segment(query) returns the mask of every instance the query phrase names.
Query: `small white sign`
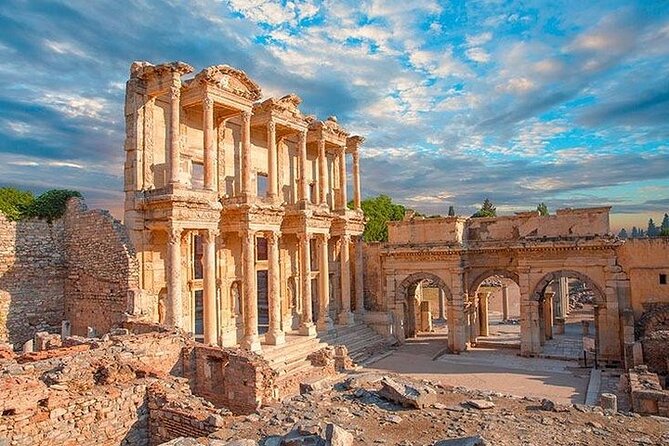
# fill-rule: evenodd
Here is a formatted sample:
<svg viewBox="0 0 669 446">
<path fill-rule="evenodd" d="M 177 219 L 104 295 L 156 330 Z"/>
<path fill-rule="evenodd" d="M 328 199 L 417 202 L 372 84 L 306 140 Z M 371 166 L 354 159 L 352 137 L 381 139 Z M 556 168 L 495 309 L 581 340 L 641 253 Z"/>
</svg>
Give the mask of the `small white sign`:
<svg viewBox="0 0 669 446">
<path fill-rule="evenodd" d="M 584 351 L 593 352 L 595 351 L 595 339 L 590 337 L 583 337 L 583 349 Z"/>
</svg>

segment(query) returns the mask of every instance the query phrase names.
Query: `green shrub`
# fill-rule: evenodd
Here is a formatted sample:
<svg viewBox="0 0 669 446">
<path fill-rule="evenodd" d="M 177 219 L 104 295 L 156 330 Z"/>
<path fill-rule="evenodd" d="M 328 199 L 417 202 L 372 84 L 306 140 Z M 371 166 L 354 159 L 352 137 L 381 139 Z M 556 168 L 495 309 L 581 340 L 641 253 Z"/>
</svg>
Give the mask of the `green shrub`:
<svg viewBox="0 0 669 446">
<path fill-rule="evenodd" d="M 4 213 L 9 220 L 16 221 L 21 219 L 23 215 L 23 211 L 35 200 L 33 193 L 29 191 L 24 191 L 10 187 L 3 188 L 0 188 L 0 212 Z"/>
<path fill-rule="evenodd" d="M 29 218 L 34 217 L 47 220 L 50 224 L 54 220 L 62 217 L 65 212 L 68 199 L 75 197 L 82 198 L 81 194 L 77 191 L 60 189 L 54 189 L 45 192 L 28 205 L 22 213 L 22 218 Z"/>
</svg>

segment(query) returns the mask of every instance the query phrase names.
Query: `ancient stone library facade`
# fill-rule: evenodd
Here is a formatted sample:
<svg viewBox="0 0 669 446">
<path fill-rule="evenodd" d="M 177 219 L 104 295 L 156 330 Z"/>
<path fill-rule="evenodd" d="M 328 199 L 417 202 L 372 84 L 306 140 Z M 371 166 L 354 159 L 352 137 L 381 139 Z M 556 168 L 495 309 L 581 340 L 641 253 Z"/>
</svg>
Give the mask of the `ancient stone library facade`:
<svg viewBox="0 0 669 446">
<path fill-rule="evenodd" d="M 295 331 L 307 336 L 332 328 L 333 324 L 351 325 L 362 308 L 362 234 L 364 223 L 360 202 L 359 147 L 364 139 L 347 133 L 333 117 L 322 120 L 303 115 L 299 108 L 301 100 L 295 95 L 261 100 L 261 88 L 244 73 L 226 65 L 210 66 L 192 76 L 193 67 L 179 62 L 155 66 L 147 63 L 133 63 L 127 87 L 126 104 L 125 222 L 137 253 L 141 286 L 148 300 L 147 317 L 191 331 L 206 344 L 241 345 L 256 352 L 261 349 L 261 341 L 274 346 L 285 342 L 285 333 Z M 347 208 L 347 163 L 352 171 L 353 210 Z"/>
<path fill-rule="evenodd" d="M 121 224 L 104 211 L 86 209 L 79 199 L 70 200 L 65 217 L 50 224 L 43 221 L 9 222 L 0 214 L 0 344 L 13 344 L 15 351 L 34 340 L 36 350 L 57 351 L 61 345 L 96 347 L 100 338 L 117 326 L 140 331 L 144 340 L 168 327 L 179 340 L 170 361 L 184 365 L 164 372 L 189 377 L 195 392 L 220 406 L 235 404 L 236 381 L 263 382 L 243 396 L 250 406 L 275 399 L 294 387 L 304 375 L 347 364 L 346 351 L 317 354 L 326 344 L 346 345 L 352 358 L 403 340 L 430 326 L 433 312 L 448 326 L 448 350 L 454 354 L 477 345 L 478 338 L 486 335 L 491 297 L 499 282 L 517 289 L 521 355 L 540 356 L 548 340 L 563 329 L 567 315 L 569 279 L 580 282 L 593 294 L 595 349 L 600 360 L 629 367 L 646 364 L 651 372 L 666 376 L 669 338 L 669 238 L 620 240 L 610 234 L 609 208 L 563 209 L 545 217 L 533 212 L 495 218 L 410 218 L 390 224 L 387 243 L 363 244 L 359 155 L 363 138 L 348 134 L 333 117 L 322 120 L 301 114 L 298 96 L 262 99 L 260 87 L 243 72 L 222 64 L 198 71 L 183 62 L 155 65 L 139 61 L 132 65 L 126 95 L 125 223 Z M 666 391 L 658 390 L 646 399 L 650 408 L 668 405 Z M 432 290 L 438 296 L 432 309 L 424 298 Z M 641 369 L 632 382 L 653 381 Z M 509 296 L 502 291 L 504 313 L 508 312 Z M 19 413 L 15 407 L 6 407 L 7 414 Z M 133 364 L 138 374 L 151 374 Z M 188 359 L 178 356 L 187 347 Z M 118 354 L 111 342 L 109 355 Z M 8 374 L 19 367 L 11 362 Z"/>
</svg>

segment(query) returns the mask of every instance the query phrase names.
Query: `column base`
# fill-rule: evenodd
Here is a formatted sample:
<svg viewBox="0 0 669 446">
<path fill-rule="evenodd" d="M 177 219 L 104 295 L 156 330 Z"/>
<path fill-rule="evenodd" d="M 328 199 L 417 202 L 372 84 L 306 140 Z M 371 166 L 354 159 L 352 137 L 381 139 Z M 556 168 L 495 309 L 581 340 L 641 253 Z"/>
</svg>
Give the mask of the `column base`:
<svg viewBox="0 0 669 446">
<path fill-rule="evenodd" d="M 354 320 L 357 322 L 364 322 L 365 311 L 364 310 L 362 311 L 355 311 L 354 316 Z"/>
<path fill-rule="evenodd" d="M 240 344 L 241 348 L 248 350 L 252 352 L 259 352 L 262 350 L 260 341 L 258 335 L 253 335 L 251 336 L 247 336 L 242 339 Z"/>
<path fill-rule="evenodd" d="M 316 336 L 317 332 L 316 327 L 312 322 L 308 322 L 301 325 L 299 329 L 299 334 L 303 336 Z"/>
<path fill-rule="evenodd" d="M 328 317 L 324 319 L 319 319 L 317 322 L 317 329 L 320 331 L 328 331 L 335 327 L 334 326 L 332 319 Z"/>
<path fill-rule="evenodd" d="M 221 347 L 233 347 L 237 345 L 237 332 L 235 327 L 222 332 L 220 336 Z"/>
<path fill-rule="evenodd" d="M 286 340 L 285 337 L 285 333 L 284 333 L 280 331 L 275 331 L 277 332 L 267 332 L 265 335 L 265 343 L 271 345 L 280 345 L 285 344 Z"/>
<path fill-rule="evenodd" d="M 344 311 L 339 314 L 338 319 L 338 323 L 341 325 L 354 325 L 355 322 L 353 313 L 349 311 Z"/>
</svg>

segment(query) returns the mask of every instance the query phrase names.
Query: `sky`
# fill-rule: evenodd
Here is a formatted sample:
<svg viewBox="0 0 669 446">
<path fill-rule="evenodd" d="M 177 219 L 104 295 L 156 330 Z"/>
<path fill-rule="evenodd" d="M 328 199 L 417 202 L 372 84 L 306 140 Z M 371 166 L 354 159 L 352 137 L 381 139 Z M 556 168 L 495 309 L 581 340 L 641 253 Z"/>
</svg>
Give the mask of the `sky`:
<svg viewBox="0 0 669 446">
<path fill-rule="evenodd" d="M 458 214 L 471 215 L 488 196 L 502 215 L 532 208 L 544 201 L 551 211 L 563 207 L 612 206 L 612 227 L 645 225 L 649 216 L 658 221 L 669 208 L 669 2 L 662 0 L 631 1 L 491 0 L 469 1 L 395 0 L 355 0 L 93 1 L 3 0 L 0 4 L 0 75 L 4 81 L 0 94 L 0 185 L 33 189 L 68 188 L 82 191 L 90 207 L 104 207 L 122 219 L 123 184 L 124 90 L 132 60 L 146 60 L 156 64 L 181 59 L 197 68 L 223 63 L 238 67 L 262 86 L 264 98 L 296 92 L 303 100 L 302 110 L 323 119 L 334 114 L 343 128 L 367 138 L 361 156 L 363 197 L 388 194 L 396 201 L 427 214 L 445 213 L 452 204 Z"/>
</svg>

